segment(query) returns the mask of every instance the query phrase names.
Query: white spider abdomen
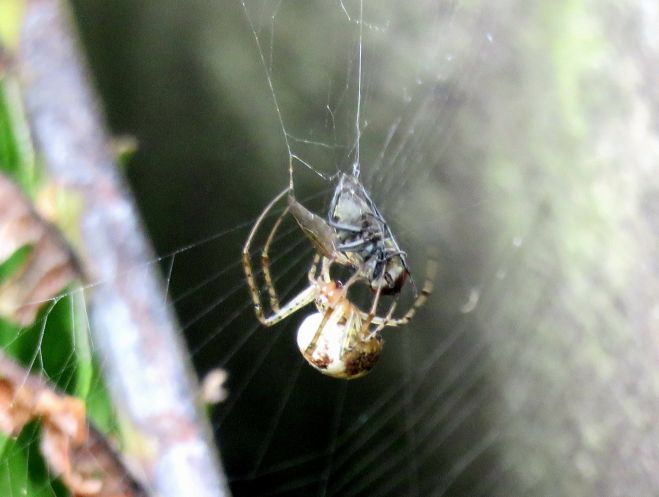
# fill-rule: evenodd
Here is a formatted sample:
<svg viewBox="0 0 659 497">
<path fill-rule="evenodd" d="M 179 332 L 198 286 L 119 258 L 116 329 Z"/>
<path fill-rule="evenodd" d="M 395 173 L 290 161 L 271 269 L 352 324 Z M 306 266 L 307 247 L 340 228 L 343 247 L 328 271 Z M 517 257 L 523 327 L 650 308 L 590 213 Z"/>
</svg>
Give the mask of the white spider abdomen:
<svg viewBox="0 0 659 497">
<path fill-rule="evenodd" d="M 380 355 L 383 343 L 378 336 L 365 338 L 361 336 L 361 320 L 351 321 L 349 325 L 340 312 L 333 313 L 319 332 L 319 328 L 323 319 L 323 314 L 318 312 L 307 316 L 298 328 L 297 339 L 298 347 L 308 363 L 324 374 L 334 377 L 349 379 L 356 378 L 364 375 L 370 371 Z M 346 339 L 348 328 L 352 329 L 351 335 Z M 315 345 L 310 346 L 317 334 Z"/>
</svg>

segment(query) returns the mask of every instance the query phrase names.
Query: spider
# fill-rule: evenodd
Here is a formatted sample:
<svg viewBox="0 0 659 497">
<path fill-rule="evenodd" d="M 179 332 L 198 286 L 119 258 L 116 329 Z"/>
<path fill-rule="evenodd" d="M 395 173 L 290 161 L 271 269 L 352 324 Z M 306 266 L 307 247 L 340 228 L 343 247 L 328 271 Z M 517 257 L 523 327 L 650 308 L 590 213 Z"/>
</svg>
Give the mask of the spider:
<svg viewBox="0 0 659 497">
<path fill-rule="evenodd" d="M 436 264 L 431 260 L 428 278 L 417 298 L 405 315 L 400 318 L 393 318 L 396 302 L 392 303 L 385 317 L 376 315 L 380 294 L 398 294 L 409 272 L 404 253 L 399 248 L 383 218 L 357 178 L 343 174 L 339 180 L 330 207 L 327 222 L 297 202 L 290 187 L 281 192 L 268 204 L 255 223 L 243 248 L 243 266 L 257 317 L 264 326 L 272 326 L 314 301 L 317 311 L 306 317 L 298 329 L 297 338 L 298 347 L 308 363 L 321 372 L 330 376 L 347 379 L 359 378 L 369 372 L 379 357 L 383 344 L 380 332 L 385 326 L 399 326 L 408 323 L 430 295 Z M 314 247 L 317 254 L 308 272 L 309 285 L 284 305 L 280 306 L 269 268 L 269 248 L 281 223 L 289 211 Z M 252 269 L 249 252 L 253 239 L 268 213 L 284 196 L 288 196 L 288 205 L 275 222 L 268 236 L 261 255 L 262 268 L 272 314 L 266 316 Z M 347 289 L 357 281 L 365 281 L 375 294 L 370 310 L 367 314 L 347 298 Z M 345 285 L 331 278 L 330 269 L 334 263 L 355 269 Z"/>
</svg>

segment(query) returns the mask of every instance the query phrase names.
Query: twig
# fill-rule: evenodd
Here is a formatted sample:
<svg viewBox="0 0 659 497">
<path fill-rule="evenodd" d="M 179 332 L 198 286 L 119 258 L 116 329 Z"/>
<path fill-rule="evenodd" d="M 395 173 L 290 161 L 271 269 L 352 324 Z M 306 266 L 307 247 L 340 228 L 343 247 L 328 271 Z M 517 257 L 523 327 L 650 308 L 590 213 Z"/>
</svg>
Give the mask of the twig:
<svg viewBox="0 0 659 497">
<path fill-rule="evenodd" d="M 86 275 L 94 282 L 102 282 L 94 287 L 91 316 L 94 338 L 103 362 L 109 386 L 117 405 L 128 418 L 146 446 L 139 455 L 145 478 L 153 493 L 163 497 L 189 495 L 197 497 L 216 497 L 230 495 L 210 440 L 210 429 L 198 411 L 195 399 L 197 390 L 178 327 L 170 308 L 162 302 L 163 291 L 154 265 L 148 263 L 154 259 L 137 217 L 136 210 L 107 146 L 109 141 L 78 48 L 68 12 L 59 0 L 27 0 L 18 58 L 19 70 L 31 127 L 52 179 L 61 187 L 79 196 L 83 204 L 79 222 L 81 242 L 80 255 Z"/>
</svg>

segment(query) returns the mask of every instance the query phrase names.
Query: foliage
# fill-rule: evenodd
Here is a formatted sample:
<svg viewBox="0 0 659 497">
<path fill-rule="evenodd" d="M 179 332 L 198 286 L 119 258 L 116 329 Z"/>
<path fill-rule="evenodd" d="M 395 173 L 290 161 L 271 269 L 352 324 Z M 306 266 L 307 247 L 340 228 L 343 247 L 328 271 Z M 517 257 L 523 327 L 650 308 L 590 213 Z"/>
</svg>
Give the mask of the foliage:
<svg viewBox="0 0 659 497">
<path fill-rule="evenodd" d="M 34 322 L 24 327 L 6 315 L 0 316 L 0 346 L 32 374 L 40 375 L 64 392 L 84 400 L 88 415 L 105 432 L 115 428 L 112 411 L 97 365 L 92 361 L 92 345 L 89 340 L 88 325 L 83 291 L 73 291 L 75 282 L 64 292 L 44 302 Z M 11 179 L 35 202 L 41 192 L 47 189 L 47 182 L 43 175 L 37 173 L 38 167 L 29 138 L 29 133 L 20 100 L 19 90 L 10 69 L 0 65 L 0 173 Z M 32 422 L 16 438 L 11 440 L 0 435 L 0 495 L 65 496 L 69 492 L 47 470 L 38 448 L 40 426 Z M 8 287 L 2 286 L 26 264 L 33 246 L 23 245 L 5 260 L 0 260 L 0 292 Z M 8 17 L 3 17 L 3 32 L 9 30 Z"/>
</svg>

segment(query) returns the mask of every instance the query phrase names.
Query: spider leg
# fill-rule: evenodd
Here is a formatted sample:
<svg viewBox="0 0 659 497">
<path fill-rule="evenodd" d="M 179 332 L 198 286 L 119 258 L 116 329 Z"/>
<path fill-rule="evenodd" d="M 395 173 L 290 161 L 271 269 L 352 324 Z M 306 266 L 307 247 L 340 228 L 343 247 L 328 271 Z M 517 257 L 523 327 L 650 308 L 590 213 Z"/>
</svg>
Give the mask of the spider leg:
<svg viewBox="0 0 659 497">
<path fill-rule="evenodd" d="M 323 318 L 318 327 L 312 339 L 309 343 L 304 352 L 304 355 L 307 356 L 312 354 L 316 347 L 322 331 L 326 325 L 328 321 L 332 315 L 335 309 L 333 306 L 328 306 L 324 313 Z"/>
<path fill-rule="evenodd" d="M 387 315 L 383 318 L 376 316 L 372 319 L 371 324 L 378 324 L 372 331 L 371 329 L 369 336 L 373 337 L 377 335 L 385 326 L 387 326 L 392 317 L 397 305 L 395 300 L 390 307 Z"/>
<path fill-rule="evenodd" d="M 401 326 L 407 324 L 414 316 L 419 308 L 423 306 L 426 302 L 428 297 L 432 292 L 433 288 L 433 281 L 437 271 L 437 262 L 433 259 L 431 259 L 428 264 L 427 277 L 421 290 L 409 309 L 401 318 L 393 318 L 390 316 L 384 318 L 374 317 L 372 320 L 373 323 L 383 326 Z"/>
<path fill-rule="evenodd" d="M 250 232 L 243 248 L 242 255 L 243 268 L 245 273 L 248 286 L 254 305 L 256 314 L 259 320 L 265 324 L 266 319 L 264 316 L 258 287 L 256 283 L 250 259 L 250 250 L 252 242 L 258 230 L 262 224 L 265 218 L 273 207 L 279 201 L 287 194 L 289 190 L 285 189 L 271 200 L 259 216 L 256 221 Z"/>
<path fill-rule="evenodd" d="M 322 260 L 322 267 L 320 271 L 320 274 L 316 275 L 319 277 L 322 276 L 323 280 L 325 283 L 329 283 L 331 281 L 330 268 L 332 262 L 333 261 L 323 256 Z"/>
<path fill-rule="evenodd" d="M 317 286 L 313 285 L 309 285 L 294 297 L 287 303 L 282 306 L 278 311 L 269 316 L 264 316 L 261 310 L 261 317 L 258 319 L 266 326 L 272 326 L 314 301 L 318 292 Z"/>
<path fill-rule="evenodd" d="M 352 322 L 354 318 L 354 313 L 349 311 L 350 309 L 345 306 L 353 306 L 347 299 L 347 292 L 349 287 L 357 281 L 360 277 L 359 273 L 354 273 L 343 286 L 341 289 L 341 297 L 336 304 L 329 304 L 317 329 L 312 339 L 305 350 L 304 355 L 311 354 L 315 348 L 322 332 L 329 320 L 340 306 L 342 309 L 342 315 L 346 317 L 347 321 L 343 327 L 347 331 L 342 344 L 341 354 L 353 336 L 349 331 L 353 329 Z M 322 261 L 322 268 L 317 278 L 322 277 L 327 284 L 331 280 L 330 273 L 330 267 L 333 261 L 323 256 Z M 317 258 L 313 260 L 316 264 Z"/>
<path fill-rule="evenodd" d="M 370 310 L 364 321 L 361 332 L 363 332 L 369 328 L 372 322 L 375 317 L 377 311 L 377 307 L 382 291 L 382 287 L 378 287 Z"/>
<path fill-rule="evenodd" d="M 361 311 L 355 306 L 353 306 L 356 312 L 350 312 L 345 328 L 346 332 L 341 349 L 341 355 L 347 347 L 355 333 L 354 329 L 353 322 L 357 317 L 361 317 L 363 320 L 358 332 L 361 341 L 365 337 L 373 337 L 381 328 L 376 329 L 371 333 L 367 332 L 375 317 L 377 311 L 377 307 L 381 293 L 381 288 L 377 289 L 371 308 L 368 314 L 366 314 Z M 395 302 L 390 310 L 388 317 L 390 317 L 395 307 Z"/>
<path fill-rule="evenodd" d="M 282 320 L 299 309 L 313 301 L 317 294 L 318 290 L 316 285 L 310 285 L 293 298 L 286 304 L 277 309 L 272 309 L 276 312 L 268 316 L 265 315 L 260 295 L 259 289 L 256 283 L 250 258 L 250 249 L 254 238 L 265 218 L 276 203 L 282 199 L 289 191 L 289 189 L 285 189 L 272 200 L 258 217 L 251 231 L 243 248 L 242 255 L 243 267 L 246 277 L 250 294 L 254 305 L 255 313 L 259 321 L 266 326 L 271 326 Z M 272 238 L 281 221 L 281 215 L 275 225 L 268 238 L 268 246 Z M 266 275 L 266 280 L 272 281 L 267 267 L 263 267 Z M 274 292 L 274 287 L 270 284 L 268 291 L 271 296 L 271 304 L 272 302 L 272 295 L 271 291 Z M 278 302 L 275 295 L 276 306 L 279 307 Z"/>
<path fill-rule="evenodd" d="M 359 312 L 348 312 L 346 322 L 344 326 L 345 331 L 339 355 L 342 356 L 353 338 L 355 333 L 353 323 L 359 316 Z M 363 329 L 364 329 L 362 325 L 359 332 L 361 336 Z M 353 305 L 348 302 L 349 307 Z"/>
<path fill-rule="evenodd" d="M 311 283 L 313 283 L 317 281 L 319 276 L 320 258 L 321 257 L 318 253 L 314 257 L 312 264 L 308 272 L 308 278 Z"/>
<path fill-rule="evenodd" d="M 243 248 L 243 255 L 248 254 L 249 256 L 249 250 L 254 237 L 257 231 L 265 218 L 276 203 L 280 201 L 290 190 L 287 188 L 275 196 L 260 214 L 250 232 Z"/>
<path fill-rule="evenodd" d="M 289 211 L 289 207 L 286 207 L 285 209 L 275 222 L 269 234 L 262 251 L 261 257 L 262 269 L 266 287 L 269 297 L 271 309 L 275 311 L 279 311 L 279 303 L 278 299 L 272 278 L 270 268 L 269 250 L 275 234 L 284 218 Z"/>
<path fill-rule="evenodd" d="M 370 333 L 376 333 L 388 326 L 392 327 L 405 325 L 413 318 L 419 308 L 423 306 L 426 302 L 428 297 L 432 292 L 433 288 L 433 281 L 437 271 L 437 262 L 432 258 L 428 264 L 427 275 L 423 287 L 407 312 L 401 318 L 393 318 L 393 313 L 398 303 L 394 301 L 386 316 L 382 317 L 374 315 L 371 319 L 370 324 L 374 324 L 378 326 Z M 368 319 L 370 315 L 360 310 L 360 314 L 364 319 Z"/>
<path fill-rule="evenodd" d="M 276 324 L 310 303 L 317 297 L 318 289 L 316 285 L 309 285 L 301 291 L 289 301 L 270 315 L 265 315 L 258 293 L 252 293 L 254 304 L 255 313 L 259 321 L 265 326 L 270 327 Z"/>
</svg>

